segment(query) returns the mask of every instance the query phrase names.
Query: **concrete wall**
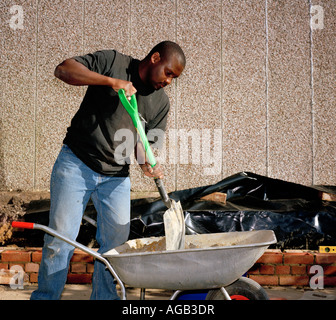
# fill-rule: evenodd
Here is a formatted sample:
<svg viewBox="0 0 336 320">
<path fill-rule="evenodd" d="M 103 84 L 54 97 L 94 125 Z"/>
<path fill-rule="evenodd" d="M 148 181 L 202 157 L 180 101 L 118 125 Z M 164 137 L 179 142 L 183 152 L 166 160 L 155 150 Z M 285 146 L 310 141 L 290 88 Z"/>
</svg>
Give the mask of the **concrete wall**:
<svg viewBox="0 0 336 320">
<path fill-rule="evenodd" d="M 236 172 L 247 171 L 304 184 L 336 184 L 335 88 L 336 62 L 336 0 L 213 0 L 209 1 L 193 0 L 122 0 L 54 0 L 2 0 L 0 4 L 1 49 L 0 78 L 0 189 L 48 190 L 51 168 L 61 146 L 67 126 L 80 103 L 86 88 L 67 86 L 53 76 L 54 67 L 66 58 L 100 49 L 112 48 L 141 59 L 158 42 L 166 39 L 176 41 L 184 48 L 187 58 L 187 67 L 183 75 L 167 89 L 172 104 L 165 148 L 159 155 L 166 172 L 165 183 L 169 191 L 210 184 Z M 131 173 L 133 191 L 155 190 L 155 185 L 150 179 L 144 178 L 135 164 Z M 190 136 L 188 141 L 181 139 Z"/>
</svg>

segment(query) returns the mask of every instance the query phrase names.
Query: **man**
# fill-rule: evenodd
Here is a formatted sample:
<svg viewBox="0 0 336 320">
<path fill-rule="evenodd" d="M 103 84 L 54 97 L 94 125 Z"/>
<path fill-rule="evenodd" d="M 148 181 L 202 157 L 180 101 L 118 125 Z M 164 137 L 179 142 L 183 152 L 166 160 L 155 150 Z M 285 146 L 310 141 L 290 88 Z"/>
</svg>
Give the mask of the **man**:
<svg viewBox="0 0 336 320">
<path fill-rule="evenodd" d="M 67 131 L 63 146 L 53 168 L 50 185 L 51 204 L 50 209 L 49 226 L 70 239 L 75 240 L 78 234 L 83 213 L 88 202 L 91 197 L 97 212 L 97 231 L 96 238 L 100 247 L 98 252 L 105 252 L 127 241 L 129 235 L 130 215 L 130 194 L 129 159 L 131 152 L 135 150 L 137 159 L 145 175 L 151 177 L 163 178 L 163 172 L 158 164 L 153 168 L 145 161 L 146 157 L 142 149 L 138 147 L 135 128 L 130 117 L 122 105 L 117 94 L 119 89 L 124 89 L 127 96 L 136 94 L 139 112 L 144 119 L 146 132 L 153 129 L 165 130 L 169 108 L 169 99 L 162 88 L 171 83 L 172 79 L 179 77 L 185 66 L 185 57 L 179 45 L 170 41 L 164 41 L 155 46 L 145 58 L 141 61 L 112 50 L 106 50 L 65 60 L 55 68 L 55 76 L 67 84 L 79 86 L 88 85 L 85 96 Z M 69 262 L 72 256 L 74 248 L 63 241 L 46 234 L 38 280 L 38 289 L 32 293 L 31 299 L 60 299 L 67 277 Z M 91 299 L 118 299 L 112 275 L 101 262 L 95 261 Z"/>
</svg>

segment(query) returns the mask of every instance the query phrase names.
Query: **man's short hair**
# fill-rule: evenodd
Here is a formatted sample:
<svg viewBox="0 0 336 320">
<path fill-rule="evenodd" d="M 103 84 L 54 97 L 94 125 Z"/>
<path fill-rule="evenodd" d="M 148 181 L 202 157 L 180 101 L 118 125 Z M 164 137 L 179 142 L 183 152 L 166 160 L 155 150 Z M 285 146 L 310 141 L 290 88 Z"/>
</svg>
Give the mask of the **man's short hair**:
<svg viewBox="0 0 336 320">
<path fill-rule="evenodd" d="M 164 58 L 176 54 L 178 57 L 182 66 L 185 67 L 186 63 L 186 59 L 184 53 L 182 49 L 177 43 L 170 41 L 162 41 L 153 47 L 151 51 L 149 53 L 147 57 L 151 57 L 155 52 L 159 52 L 160 56 Z"/>
</svg>

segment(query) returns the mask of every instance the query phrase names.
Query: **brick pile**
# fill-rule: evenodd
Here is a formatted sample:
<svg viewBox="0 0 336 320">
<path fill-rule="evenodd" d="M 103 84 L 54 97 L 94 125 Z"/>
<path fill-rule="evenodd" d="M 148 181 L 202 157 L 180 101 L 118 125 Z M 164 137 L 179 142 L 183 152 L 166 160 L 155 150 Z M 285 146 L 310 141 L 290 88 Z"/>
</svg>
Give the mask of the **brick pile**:
<svg viewBox="0 0 336 320">
<path fill-rule="evenodd" d="M 261 285 L 276 286 L 300 286 L 305 287 L 309 286 L 311 277 L 315 275 L 315 272 L 310 271 L 311 267 L 317 265 L 323 267 L 323 278 L 324 286 L 336 286 L 336 254 L 332 253 L 319 253 L 315 251 L 287 250 L 283 251 L 279 250 L 274 250 L 268 249 L 247 273 L 248 277 L 256 281 Z"/>
<path fill-rule="evenodd" d="M 42 248 L 10 249 L 2 248 L 4 249 L 0 249 L 0 284 L 10 284 L 10 279 L 20 271 L 24 273 L 24 283 L 37 283 L 39 266 L 41 261 L 42 253 Z M 67 284 L 86 284 L 91 283 L 92 279 L 94 261 L 93 257 L 77 249 L 75 249 L 73 256 L 70 262 L 69 271 L 67 279 Z"/>
</svg>

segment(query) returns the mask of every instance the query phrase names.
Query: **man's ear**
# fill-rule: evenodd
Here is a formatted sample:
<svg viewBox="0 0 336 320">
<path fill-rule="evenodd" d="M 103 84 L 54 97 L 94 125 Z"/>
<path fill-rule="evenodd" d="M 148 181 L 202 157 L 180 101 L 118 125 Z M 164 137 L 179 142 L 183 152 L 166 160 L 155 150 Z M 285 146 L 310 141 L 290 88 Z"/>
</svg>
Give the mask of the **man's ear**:
<svg viewBox="0 0 336 320">
<path fill-rule="evenodd" d="M 154 52 L 151 57 L 151 62 L 154 64 L 160 61 L 161 59 L 160 53 L 158 52 Z"/>
</svg>

